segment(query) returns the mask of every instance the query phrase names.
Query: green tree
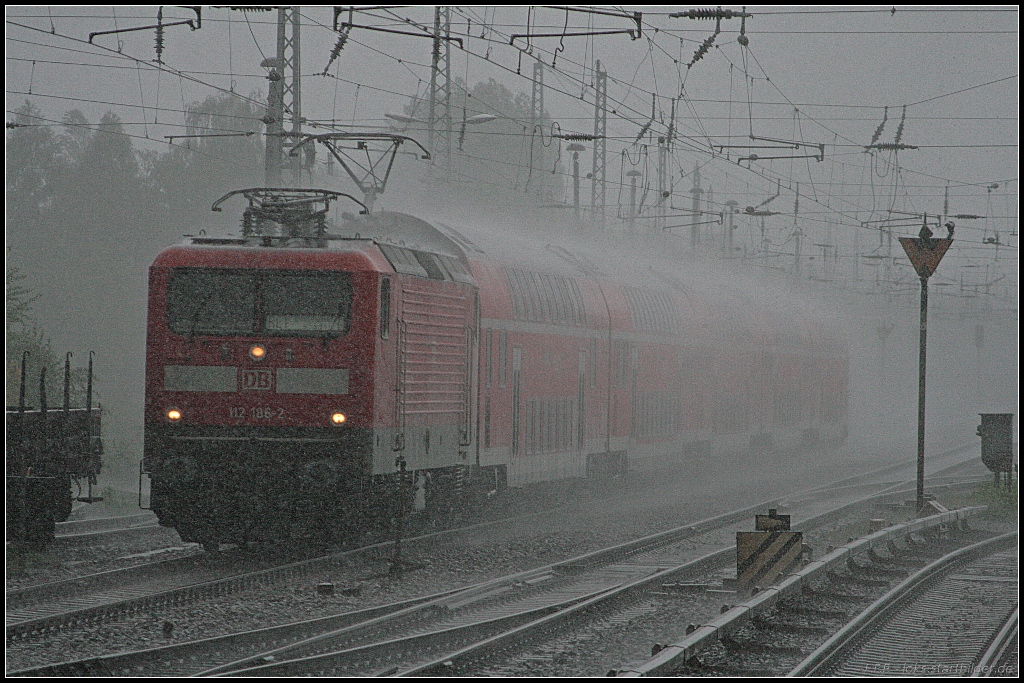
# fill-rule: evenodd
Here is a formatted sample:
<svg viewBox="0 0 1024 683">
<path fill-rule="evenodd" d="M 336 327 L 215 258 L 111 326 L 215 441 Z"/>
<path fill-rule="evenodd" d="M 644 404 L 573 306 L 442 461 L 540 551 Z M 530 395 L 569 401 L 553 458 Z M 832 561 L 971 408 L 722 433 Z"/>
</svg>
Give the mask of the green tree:
<svg viewBox="0 0 1024 683">
<path fill-rule="evenodd" d="M 82 160 L 85 150 L 89 146 L 93 133 L 87 118 L 80 110 L 75 109 L 67 112 L 62 119 L 64 131 L 57 138 L 60 151 L 59 156 L 63 166 L 69 169 L 77 167 Z"/>
<path fill-rule="evenodd" d="M 222 94 L 191 105 L 186 114 L 186 135 L 195 136 L 183 139 L 167 153 L 151 160 L 149 179 L 154 209 L 171 225 L 175 226 L 175 233 L 192 232 L 214 219 L 209 208 L 215 200 L 232 190 L 263 185 L 264 151 L 261 133 L 263 112 L 253 103 L 260 95 L 254 94 L 248 99 L 229 94 Z"/>
<path fill-rule="evenodd" d="M 538 129 L 531 129 L 531 99 L 524 93 L 515 93 L 493 78 L 478 83 L 470 89 L 461 79 L 456 78 L 451 89 L 452 155 L 448 192 L 469 200 L 494 205 L 522 202 L 525 191 L 535 188 L 542 176 L 549 190 L 547 195 L 557 197 L 562 177 L 551 175 L 557 160 L 557 140 L 552 145 L 550 118 L 545 113 L 536 125 Z M 405 108 L 405 115 L 424 121 L 429 117 L 426 99 L 414 99 Z M 478 125 L 463 126 L 462 121 L 481 114 L 495 116 L 496 120 Z M 410 131 L 424 142 L 426 135 L 423 124 L 410 125 Z M 443 149 L 435 150 L 437 163 L 442 163 Z"/>
<path fill-rule="evenodd" d="M 6 182 L 8 209 L 9 222 L 37 218 L 41 210 L 53 197 L 53 179 L 59 149 L 52 132 L 37 107 L 27 101 L 15 114 L 14 127 L 7 137 L 6 157 L 7 161 Z"/>
<path fill-rule="evenodd" d="M 26 360 L 26 405 L 37 406 L 39 399 L 39 380 L 41 368 L 46 367 L 48 380 L 46 386 L 47 401 L 50 406 L 60 406 L 63 399 L 63 360 L 54 353 L 50 339 L 38 326 L 31 314 L 32 304 L 37 298 L 30 288 L 24 286 L 25 275 L 16 267 L 10 265 L 9 252 L 5 276 L 6 330 L 5 365 L 6 369 L 5 386 L 6 406 L 16 406 L 19 399 L 21 376 L 21 362 L 25 351 L 29 354 Z M 74 406 L 84 405 L 86 370 L 76 366 L 72 371 L 70 387 L 71 400 Z"/>
</svg>

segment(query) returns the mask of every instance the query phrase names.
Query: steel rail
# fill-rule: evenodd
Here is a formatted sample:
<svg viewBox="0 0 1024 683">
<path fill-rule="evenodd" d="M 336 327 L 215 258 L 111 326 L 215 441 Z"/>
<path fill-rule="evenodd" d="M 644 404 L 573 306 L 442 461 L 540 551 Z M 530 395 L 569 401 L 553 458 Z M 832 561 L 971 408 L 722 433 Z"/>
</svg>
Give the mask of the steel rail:
<svg viewBox="0 0 1024 683">
<path fill-rule="evenodd" d="M 780 599 L 800 595 L 805 588 L 822 579 L 830 572 L 844 568 L 856 558 L 868 554 L 878 548 L 887 549 L 890 543 L 911 534 L 942 525 L 958 522 L 987 509 L 984 505 L 939 514 L 886 528 L 840 547 L 774 586 L 760 591 L 750 599 L 731 608 L 717 618 L 699 628 L 682 640 L 665 648 L 645 663 L 619 672 L 619 677 L 628 677 L 665 675 L 706 649 L 737 631 L 752 619 L 777 604 Z"/>
<path fill-rule="evenodd" d="M 1016 543 L 1017 531 L 992 538 L 957 550 L 938 559 L 908 578 L 876 601 L 814 651 L 791 671 L 787 676 L 794 677 L 821 675 L 848 654 L 866 632 L 877 627 L 915 598 L 937 578 L 961 563 L 984 556 Z"/>
<path fill-rule="evenodd" d="M 280 580 L 304 575 L 324 566 L 358 554 L 384 549 L 393 545 L 393 540 L 378 543 L 252 572 L 246 572 L 216 579 L 190 583 L 159 591 L 140 593 L 129 588 L 97 596 L 96 604 L 55 612 L 40 607 L 34 610 L 37 614 L 7 622 L 5 631 L 7 640 L 75 625 L 102 622 L 124 613 L 149 607 L 189 603 L 210 596 L 230 594 L 257 585 L 266 585 Z M 131 574 L 161 569 L 171 563 L 194 560 L 194 556 L 190 556 L 89 575 L 9 592 L 7 596 L 9 612 L 12 598 L 27 602 L 34 597 L 33 593 L 59 594 L 62 589 L 91 580 L 122 580 Z M 532 517 L 550 514 L 554 510 L 546 510 L 518 517 L 493 520 L 470 526 L 440 531 L 409 538 L 405 542 L 421 542 L 434 538 L 453 535 L 500 524 L 517 523 Z"/>
<path fill-rule="evenodd" d="M 118 605 L 107 606 L 85 611 L 93 614 L 72 615 L 67 621 L 71 623 L 100 620 L 125 610 L 135 609 L 149 604 L 176 603 L 194 600 L 211 593 L 228 593 L 251 584 L 253 580 L 264 583 L 275 573 L 282 572 L 286 573 L 297 566 L 314 565 L 327 561 L 333 561 L 344 555 L 390 546 L 390 541 L 285 566 L 179 588 L 127 601 Z M 622 544 L 613 548 L 599 550 L 555 565 L 559 571 L 584 568 L 602 562 L 610 562 L 657 547 L 661 544 L 670 544 L 690 534 L 700 533 L 699 529 L 704 525 L 723 523 L 731 516 L 748 516 L 750 512 L 775 503 L 765 502 L 754 506 L 665 532 Z M 469 594 L 508 579 L 528 579 L 546 571 L 546 566 L 501 579 L 462 589 Z M 487 522 L 469 527 L 438 532 L 417 538 L 418 540 L 456 533 L 468 532 L 481 527 L 513 521 L 521 521 L 523 516 L 512 520 L 506 519 Z M 61 627 L 44 621 L 44 623 L 30 624 L 24 631 Z M 864 476 L 863 473 L 837 481 L 836 485 Z M 184 643 L 155 649 L 185 648 L 191 645 Z M 548 514 L 550 510 L 531 514 L 526 517 Z M 244 634 L 230 634 L 219 638 L 230 638 Z M 830 490 L 824 487 L 818 487 L 818 492 Z M 959 448 L 950 452 L 954 453 L 964 449 Z M 302 628 L 294 623 L 291 628 Z M 8 632 L 10 639 L 12 631 L 9 627 Z M 123 653 L 127 656 L 137 653 Z M 672 535 L 681 533 L 685 536 Z"/>
<path fill-rule="evenodd" d="M 327 639 L 353 633 L 355 626 L 346 626 L 337 630 L 330 629 L 330 622 L 322 621 L 318 632 L 282 646 L 281 631 L 263 629 L 137 651 L 27 669 L 16 673 L 26 675 L 52 671 L 99 670 L 126 672 L 120 664 L 130 662 L 133 671 L 149 659 L 158 661 L 185 655 L 195 647 L 202 651 L 212 646 L 228 646 L 233 642 L 245 643 L 244 656 L 228 665 L 219 665 L 207 670 L 210 674 L 248 666 L 268 656 L 279 658 Z M 771 500 L 671 530 L 655 534 L 552 564 L 464 587 L 455 594 L 466 599 L 518 582 L 529 582 L 556 572 L 573 572 L 605 562 L 619 561 L 637 553 L 658 548 L 711 530 L 720 525 L 746 518 L 751 514 L 775 503 Z M 237 578 L 244 578 L 252 575 L 245 575 L 172 590 L 153 596 L 144 596 L 136 601 L 139 607 L 151 604 L 150 599 L 176 603 L 197 598 L 186 593 L 190 588 L 211 589 Z M 418 612 L 424 612 L 437 606 L 446 598 L 446 593 L 396 613 L 387 618 L 407 618 Z M 253 654 L 252 640 L 272 635 L 266 642 L 273 643 L 272 649 L 262 648 L 258 655 Z M 96 610 L 86 610 L 81 620 L 106 617 L 127 608 L 121 607 L 113 612 L 95 615 Z M 307 621 L 272 628 L 277 629 L 293 629 L 308 634 Z M 377 627 L 382 616 L 374 617 L 367 616 L 365 621 L 356 625 L 360 628 Z M 344 555 L 390 546 L 391 541 L 339 554 Z M 478 527 L 466 527 L 461 529 L 431 534 L 430 537 L 457 532 L 466 532 Z M 312 560 L 306 563 L 317 563 L 327 559 L 337 559 L 336 555 Z M 231 592 L 229 587 L 221 587 L 221 594 Z M 258 582 L 266 583 L 265 571 Z M 42 623 L 37 629 L 47 628 L 47 623 Z M 487 522 L 484 526 L 500 522 Z"/>
<path fill-rule="evenodd" d="M 238 675 L 312 675 L 330 673 L 351 673 L 351 668 L 368 658 L 391 661 L 406 654 L 414 642 L 428 641 L 432 648 L 451 650 L 453 641 L 464 640 L 464 634 L 477 627 L 476 642 L 434 661 L 399 672 L 401 676 L 455 672 L 460 662 L 485 656 L 514 642 L 520 645 L 524 638 L 531 638 L 589 611 L 606 609 L 617 601 L 634 599 L 636 593 L 648 590 L 652 583 L 660 583 L 673 575 L 705 573 L 724 565 L 735 556 L 731 546 L 679 566 L 659 568 L 643 577 L 598 591 L 589 599 L 574 602 L 571 606 L 559 604 L 556 610 L 520 624 L 522 612 L 506 619 L 509 627 L 489 636 L 496 622 L 492 620 L 472 622 L 456 629 L 436 628 L 430 633 L 395 639 L 308 656 L 298 656 L 294 648 L 284 648 L 271 654 L 277 660 L 289 656 L 288 660 L 247 668 L 230 667 Z M 598 551 L 545 568 L 563 574 L 577 574 L 668 545 L 676 540 L 669 537 L 677 529 L 628 543 L 629 551 L 624 553 L 622 546 Z M 849 508 L 876 499 L 878 495 L 851 502 L 843 507 L 812 517 L 805 523 L 828 524 L 848 513 Z M 754 510 L 764 508 L 763 504 L 724 516 L 744 519 Z M 228 667 L 206 673 L 227 673 Z M 260 658 L 254 657 L 248 661 L 255 662 Z M 399 673 L 396 668 L 388 673 Z"/>
<path fill-rule="evenodd" d="M 78 520 L 59 522 L 55 524 L 55 534 L 57 538 L 81 534 L 135 528 L 156 523 L 156 516 L 152 513 L 147 513 Z"/>
<path fill-rule="evenodd" d="M 1000 663 L 1004 658 L 1015 639 L 1019 638 L 1019 606 L 1011 613 L 989 646 L 979 659 L 972 672 L 970 677 L 987 677 L 997 674 L 1005 673 L 997 670 Z"/>
</svg>

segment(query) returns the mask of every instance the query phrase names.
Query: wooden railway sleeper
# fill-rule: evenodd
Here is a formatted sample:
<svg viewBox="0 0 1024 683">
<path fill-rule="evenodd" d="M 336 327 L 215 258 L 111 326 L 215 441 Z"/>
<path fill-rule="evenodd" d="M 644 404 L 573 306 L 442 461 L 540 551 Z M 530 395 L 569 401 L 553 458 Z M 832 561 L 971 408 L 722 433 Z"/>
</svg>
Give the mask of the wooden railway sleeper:
<svg viewBox="0 0 1024 683">
<path fill-rule="evenodd" d="M 725 635 L 720 641 L 728 652 L 749 654 L 750 653 L 793 654 L 799 655 L 803 653 L 802 648 L 778 644 L 772 641 L 764 642 L 760 642 L 756 639 L 752 638 L 741 641 L 735 639 L 730 635 Z"/>
<path fill-rule="evenodd" d="M 917 532 L 910 532 L 905 535 L 904 539 L 908 548 L 912 550 L 918 548 L 928 545 L 928 541 L 925 536 Z"/>
<path fill-rule="evenodd" d="M 891 564 L 898 559 L 896 553 L 891 553 L 887 556 L 880 555 L 873 547 L 868 549 L 867 555 L 870 561 L 874 564 L 880 564 L 884 565 Z"/>
<path fill-rule="evenodd" d="M 869 578 L 870 575 L 896 577 L 907 577 L 907 572 L 899 568 L 888 566 L 889 562 L 886 558 L 881 558 L 867 565 L 861 565 L 855 562 L 852 558 L 847 558 L 847 566 L 853 575 L 863 578 Z"/>
<path fill-rule="evenodd" d="M 763 615 L 759 615 L 754 617 L 751 621 L 754 627 L 761 631 L 775 631 L 786 633 L 808 635 L 831 635 L 832 631 L 824 627 L 805 624 L 794 623 L 789 621 L 769 618 Z"/>
<path fill-rule="evenodd" d="M 787 601 L 779 604 L 777 608 L 780 611 L 795 615 L 811 617 L 820 619 L 831 620 L 847 621 L 850 615 L 849 611 L 843 610 L 833 610 L 818 608 L 805 604 L 805 601 Z"/>
<path fill-rule="evenodd" d="M 837 586 L 860 585 L 869 585 L 851 574 L 841 573 L 829 570 L 827 574 L 829 586 L 824 592 L 829 598 L 843 595 L 836 592 L 832 589 Z M 856 596 L 848 595 L 847 598 L 851 598 L 855 597 L 862 600 L 868 599 L 864 596 Z"/>
</svg>

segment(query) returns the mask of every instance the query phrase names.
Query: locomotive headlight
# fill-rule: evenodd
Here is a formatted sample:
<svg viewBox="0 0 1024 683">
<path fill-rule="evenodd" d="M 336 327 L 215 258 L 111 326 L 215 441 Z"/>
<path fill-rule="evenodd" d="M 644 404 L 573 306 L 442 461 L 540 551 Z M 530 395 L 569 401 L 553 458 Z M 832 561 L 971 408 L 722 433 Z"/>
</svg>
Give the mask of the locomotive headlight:
<svg viewBox="0 0 1024 683">
<path fill-rule="evenodd" d="M 266 348 L 261 345 L 257 344 L 250 347 L 249 354 L 252 359 L 258 361 L 263 359 L 266 355 Z"/>
<path fill-rule="evenodd" d="M 339 426 L 343 424 L 346 420 L 346 415 L 340 412 L 334 412 L 331 416 L 331 420 L 333 424 Z"/>
<path fill-rule="evenodd" d="M 166 417 L 169 422 L 174 423 L 179 422 L 182 416 L 182 412 L 176 408 L 169 408 L 166 413 Z"/>
</svg>

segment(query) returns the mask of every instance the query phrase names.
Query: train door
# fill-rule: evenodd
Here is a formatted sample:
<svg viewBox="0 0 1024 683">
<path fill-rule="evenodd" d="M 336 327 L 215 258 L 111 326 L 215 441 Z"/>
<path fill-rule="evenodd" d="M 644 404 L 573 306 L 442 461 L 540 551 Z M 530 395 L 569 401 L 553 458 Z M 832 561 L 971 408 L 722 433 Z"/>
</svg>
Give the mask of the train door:
<svg viewBox="0 0 1024 683">
<path fill-rule="evenodd" d="M 585 400 L 587 360 L 587 352 L 581 351 L 578 356 L 578 380 L 577 399 L 578 413 L 576 429 L 576 434 L 577 450 L 581 455 L 585 453 L 585 440 L 586 432 L 585 427 L 586 423 Z"/>
<path fill-rule="evenodd" d="M 407 347 L 408 333 L 402 310 L 402 288 L 397 288 L 397 306 L 398 310 L 396 318 L 396 352 L 395 425 L 396 432 L 394 436 L 393 450 L 400 451 L 405 449 L 406 409 L 406 389 L 408 368 Z"/>
<path fill-rule="evenodd" d="M 522 364 L 522 352 L 520 347 L 513 347 L 512 360 L 512 430 L 511 452 L 513 457 L 519 456 L 520 451 L 520 402 L 521 386 Z"/>
<path fill-rule="evenodd" d="M 478 398 L 477 394 L 478 382 L 474 381 L 478 371 L 473 359 L 477 353 L 476 342 L 478 338 L 479 322 L 479 295 L 474 290 L 473 297 L 472 323 L 465 327 L 466 341 L 464 404 L 464 414 L 463 421 L 460 431 L 460 458 L 466 460 L 473 445 L 475 410 Z"/>
</svg>

